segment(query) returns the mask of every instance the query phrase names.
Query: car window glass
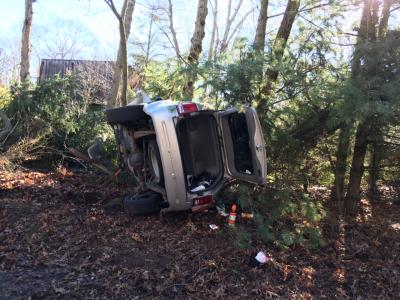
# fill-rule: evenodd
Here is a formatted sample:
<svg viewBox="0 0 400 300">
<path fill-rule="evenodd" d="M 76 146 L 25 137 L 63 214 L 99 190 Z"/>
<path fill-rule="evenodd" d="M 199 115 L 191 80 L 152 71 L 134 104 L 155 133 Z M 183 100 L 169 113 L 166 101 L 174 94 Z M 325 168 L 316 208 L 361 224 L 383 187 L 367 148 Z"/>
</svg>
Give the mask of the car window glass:
<svg viewBox="0 0 400 300">
<path fill-rule="evenodd" d="M 250 145 L 250 138 L 246 118 L 243 113 L 234 113 L 229 116 L 229 125 L 233 144 L 234 160 L 236 170 L 241 173 L 249 174 L 253 174 L 254 170 L 253 167 L 251 150 Z"/>
</svg>

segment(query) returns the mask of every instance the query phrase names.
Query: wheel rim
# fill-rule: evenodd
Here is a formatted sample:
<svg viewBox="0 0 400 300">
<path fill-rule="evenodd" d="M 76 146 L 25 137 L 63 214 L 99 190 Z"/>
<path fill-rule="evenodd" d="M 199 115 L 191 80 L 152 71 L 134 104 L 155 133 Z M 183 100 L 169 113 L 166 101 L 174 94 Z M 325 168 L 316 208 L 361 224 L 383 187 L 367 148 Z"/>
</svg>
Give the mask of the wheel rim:
<svg viewBox="0 0 400 300">
<path fill-rule="evenodd" d="M 159 182 L 160 176 L 160 170 L 156 154 L 154 148 L 150 148 L 149 155 L 150 162 L 153 173 L 153 174 L 155 177 L 155 181 L 158 182 Z"/>
</svg>

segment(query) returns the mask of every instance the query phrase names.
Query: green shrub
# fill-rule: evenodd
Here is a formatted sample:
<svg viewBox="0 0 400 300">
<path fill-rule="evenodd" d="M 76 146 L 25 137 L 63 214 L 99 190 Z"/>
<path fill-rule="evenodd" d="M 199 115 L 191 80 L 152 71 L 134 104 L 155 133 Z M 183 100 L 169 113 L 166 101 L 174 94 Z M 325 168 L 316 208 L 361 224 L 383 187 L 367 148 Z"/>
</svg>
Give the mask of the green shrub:
<svg viewBox="0 0 400 300">
<path fill-rule="evenodd" d="M 76 148 L 84 152 L 93 142 L 95 138 L 101 136 L 108 144 L 113 143 L 114 136 L 111 127 L 106 124 L 105 119 L 104 108 L 91 102 L 90 95 L 86 98 L 82 97 L 83 93 L 76 92 L 80 86 L 76 79 L 70 75 L 63 78 L 55 78 L 44 82 L 34 86 L 28 85 L 12 86 L 12 99 L 5 109 L 12 120 L 13 124 L 18 124 L 14 134 L 20 138 L 29 137 L 34 138 L 39 135 L 46 135 L 48 146 L 53 149 L 64 150 L 64 145 Z"/>
<path fill-rule="evenodd" d="M 249 248 L 251 239 L 251 235 L 245 228 L 240 226 L 235 226 L 237 227 L 231 227 L 229 228 L 232 241 L 233 241 L 234 246 L 239 248 L 240 249 L 245 249 Z"/>
<path fill-rule="evenodd" d="M 260 189 L 254 186 L 246 184 L 232 185 L 229 190 L 224 191 L 227 199 L 232 199 L 233 194 L 241 209 L 245 203 L 246 208 L 244 210 L 252 209 L 254 213 L 254 221 L 256 229 L 253 238 L 260 240 L 269 245 L 274 245 L 279 248 L 286 249 L 296 245 L 300 245 L 312 249 L 318 248 L 322 242 L 322 235 L 319 227 L 319 223 L 326 215 L 325 211 L 321 203 L 311 200 L 308 195 L 296 190 L 283 189 L 279 190 L 265 189 Z M 247 237 L 247 241 L 251 239 L 251 235 L 247 233 L 248 236 L 244 235 L 245 228 L 240 228 L 240 234 L 232 236 L 237 239 L 234 244 L 243 244 L 243 236 Z"/>
<path fill-rule="evenodd" d="M 0 87 L 0 110 L 3 110 L 8 106 L 12 99 L 10 91 L 8 88 L 1 86 Z"/>
<path fill-rule="evenodd" d="M 144 71 L 145 80 L 144 85 L 144 91 L 149 94 L 151 98 L 155 98 L 157 95 L 165 99 L 170 99 L 178 101 L 183 100 L 183 89 L 185 81 L 183 70 L 181 66 L 173 61 L 168 60 L 164 62 L 150 61 Z"/>
</svg>

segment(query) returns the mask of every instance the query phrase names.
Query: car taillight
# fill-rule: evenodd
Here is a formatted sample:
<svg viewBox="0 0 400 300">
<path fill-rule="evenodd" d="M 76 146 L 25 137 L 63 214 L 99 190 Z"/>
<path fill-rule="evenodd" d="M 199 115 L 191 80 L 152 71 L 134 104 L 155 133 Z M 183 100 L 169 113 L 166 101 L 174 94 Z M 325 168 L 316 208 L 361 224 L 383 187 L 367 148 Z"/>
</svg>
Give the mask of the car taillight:
<svg viewBox="0 0 400 300">
<path fill-rule="evenodd" d="M 206 196 L 199 197 L 194 199 L 194 206 L 203 205 L 208 204 L 212 202 L 212 196 L 210 195 Z"/>
<path fill-rule="evenodd" d="M 182 103 L 177 105 L 177 110 L 180 116 L 181 115 L 185 115 L 193 112 L 197 112 L 198 110 L 197 104 L 196 103 L 192 103 L 188 102 L 190 103 Z"/>
</svg>

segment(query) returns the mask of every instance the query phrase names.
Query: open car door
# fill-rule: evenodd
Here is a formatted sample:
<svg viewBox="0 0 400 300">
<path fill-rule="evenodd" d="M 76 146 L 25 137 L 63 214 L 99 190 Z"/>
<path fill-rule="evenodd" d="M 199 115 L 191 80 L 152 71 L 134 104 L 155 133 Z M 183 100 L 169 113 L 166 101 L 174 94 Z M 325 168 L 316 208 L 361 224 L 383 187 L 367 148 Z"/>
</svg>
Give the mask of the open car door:
<svg viewBox="0 0 400 300">
<path fill-rule="evenodd" d="M 221 130 L 223 142 L 223 152 L 225 168 L 225 173 L 227 177 L 238 179 L 262 185 L 266 185 L 266 156 L 265 143 L 260 122 L 255 109 L 248 106 L 244 112 L 239 112 L 235 109 L 230 109 L 223 112 L 219 112 L 219 122 Z"/>
</svg>

